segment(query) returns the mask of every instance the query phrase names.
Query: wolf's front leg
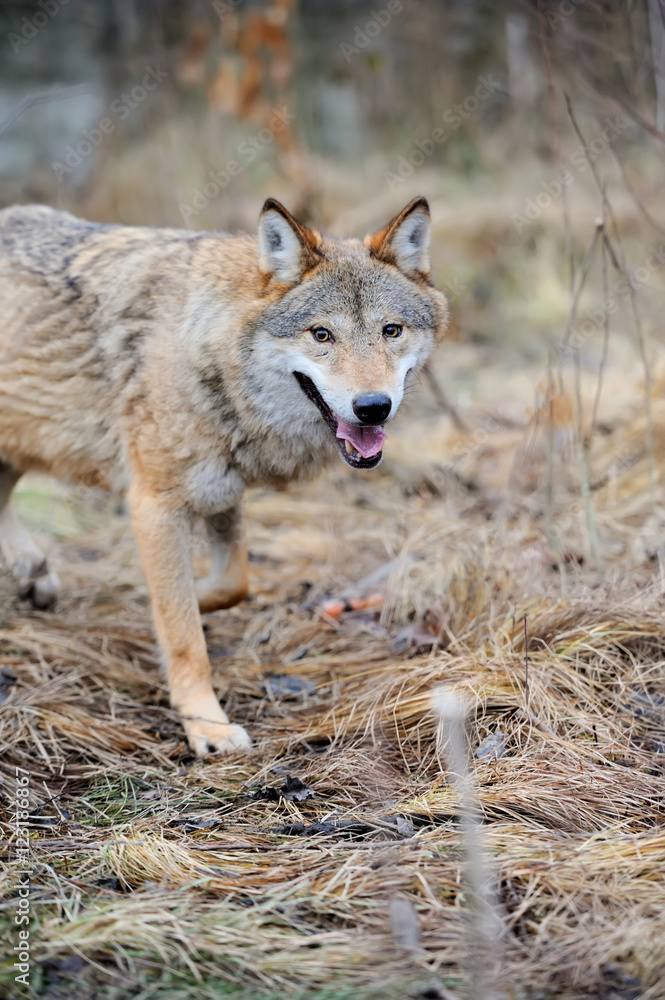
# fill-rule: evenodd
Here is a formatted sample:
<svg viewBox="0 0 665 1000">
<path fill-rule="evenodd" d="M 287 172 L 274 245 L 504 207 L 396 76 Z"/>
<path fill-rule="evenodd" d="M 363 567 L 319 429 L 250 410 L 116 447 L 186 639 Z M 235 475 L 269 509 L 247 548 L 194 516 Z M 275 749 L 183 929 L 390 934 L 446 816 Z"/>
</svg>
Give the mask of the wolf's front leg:
<svg viewBox="0 0 665 1000">
<path fill-rule="evenodd" d="M 153 611 L 157 632 L 166 660 L 171 703 L 181 714 L 191 749 L 199 756 L 212 752 L 228 752 L 249 749 L 252 740 L 241 726 L 230 724 L 214 693 L 211 682 L 211 671 L 198 609 L 191 560 L 187 517 L 183 512 L 174 512 L 163 499 L 150 494 L 134 483 L 129 496 L 134 529 L 153 604 Z"/>
<path fill-rule="evenodd" d="M 196 581 L 196 590 L 200 612 L 205 613 L 232 607 L 247 597 L 249 586 L 249 562 L 247 548 L 242 542 L 239 510 L 234 508 L 229 511 L 206 518 L 206 527 L 211 549 L 212 563 L 210 571 L 207 576 Z"/>
</svg>

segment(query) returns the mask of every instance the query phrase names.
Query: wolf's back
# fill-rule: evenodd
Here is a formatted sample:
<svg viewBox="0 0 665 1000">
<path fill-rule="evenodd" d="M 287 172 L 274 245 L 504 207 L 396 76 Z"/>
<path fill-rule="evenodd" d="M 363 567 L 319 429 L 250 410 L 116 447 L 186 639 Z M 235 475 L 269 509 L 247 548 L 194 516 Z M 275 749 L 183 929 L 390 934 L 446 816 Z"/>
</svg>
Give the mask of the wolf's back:
<svg viewBox="0 0 665 1000">
<path fill-rule="evenodd" d="M 69 280 L 68 268 L 72 259 L 84 242 L 97 227 L 68 214 L 40 205 L 12 206 L 0 212 L 0 350 L 7 351 L 18 336 L 25 342 L 35 325 L 35 311 L 45 308 L 48 300 L 59 296 Z"/>
<path fill-rule="evenodd" d="M 43 206 L 18 206 L 0 211 L 0 459 L 21 470 L 33 468 L 54 471 L 57 476 L 93 482 L 96 469 L 100 480 L 108 479 L 119 454 L 119 433 L 113 422 L 112 395 L 107 359 L 98 339 L 98 294 L 89 285 L 81 261 L 87 246 L 107 228 Z"/>
<path fill-rule="evenodd" d="M 44 275 L 61 273 L 68 261 L 90 235 L 104 227 L 77 218 L 69 214 L 41 205 L 11 206 L 0 212 L 0 264 L 24 268 Z"/>
</svg>

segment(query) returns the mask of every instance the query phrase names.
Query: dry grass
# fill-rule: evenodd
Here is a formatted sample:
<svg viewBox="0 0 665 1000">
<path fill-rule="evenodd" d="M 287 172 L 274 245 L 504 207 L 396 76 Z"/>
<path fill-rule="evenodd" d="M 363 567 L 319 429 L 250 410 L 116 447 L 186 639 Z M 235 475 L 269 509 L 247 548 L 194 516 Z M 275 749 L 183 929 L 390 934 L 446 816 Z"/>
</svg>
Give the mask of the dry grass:
<svg viewBox="0 0 665 1000">
<path fill-rule="evenodd" d="M 280 493 L 255 493 L 247 506 L 254 589 L 247 604 L 208 618 L 208 640 L 217 687 L 233 718 L 251 730 L 257 746 L 248 758 L 198 762 L 190 757 L 168 703 L 155 656 L 146 591 L 126 519 L 91 498 L 47 493 L 37 481 L 19 497 L 24 519 L 60 534 L 57 556 L 68 589 L 55 615 L 14 607 L 0 633 L 2 750 L 3 804 L 7 821 L 16 764 L 31 772 L 33 988 L 47 997 L 311 996 L 318 997 L 468 996 L 469 900 L 465 888 L 458 801 L 447 777 L 430 697 L 442 684 L 464 693 L 471 706 L 468 732 L 471 751 L 500 726 L 506 738 L 501 757 L 473 758 L 473 770 L 503 923 L 497 997 L 665 997 L 665 837 L 663 833 L 665 740 L 665 634 L 647 480 L 643 417 L 623 408 L 593 447 L 594 502 L 603 557 L 603 576 L 590 567 L 583 509 L 572 472 L 559 460 L 552 516 L 565 559 L 563 576 L 548 543 L 541 488 L 505 488 L 526 432 L 506 421 L 474 444 L 473 432 L 486 418 L 469 410 L 471 437 L 459 452 L 460 433 L 431 412 L 395 433 L 383 470 L 362 478 L 336 468 L 320 483 Z M 353 593 L 357 581 L 388 563 L 384 609 L 323 618 L 318 609 L 327 596 Z M 390 904 L 396 897 L 412 903 L 419 947 L 404 949 L 391 929 Z M 18 863 L 5 855 L 4 938 L 12 947 Z M 315 790 L 305 801 L 253 795 L 259 788 L 281 788 L 288 773 Z M 3 995 L 26 996 L 5 962 Z M 656 442 L 665 438 L 665 407 L 654 400 Z M 528 691 L 523 616 L 527 615 Z"/>
</svg>

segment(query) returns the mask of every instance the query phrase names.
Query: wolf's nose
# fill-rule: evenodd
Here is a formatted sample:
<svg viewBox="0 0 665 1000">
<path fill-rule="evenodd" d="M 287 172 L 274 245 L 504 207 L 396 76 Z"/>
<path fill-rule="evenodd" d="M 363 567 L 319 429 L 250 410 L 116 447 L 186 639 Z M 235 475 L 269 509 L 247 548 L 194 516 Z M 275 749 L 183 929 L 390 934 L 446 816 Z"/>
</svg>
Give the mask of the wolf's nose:
<svg viewBox="0 0 665 1000">
<path fill-rule="evenodd" d="M 357 397 L 353 400 L 352 407 L 355 414 L 362 424 L 369 425 L 378 425 L 383 423 L 387 418 L 390 412 L 392 403 L 390 398 L 386 395 L 378 393 L 368 393 Z"/>
</svg>

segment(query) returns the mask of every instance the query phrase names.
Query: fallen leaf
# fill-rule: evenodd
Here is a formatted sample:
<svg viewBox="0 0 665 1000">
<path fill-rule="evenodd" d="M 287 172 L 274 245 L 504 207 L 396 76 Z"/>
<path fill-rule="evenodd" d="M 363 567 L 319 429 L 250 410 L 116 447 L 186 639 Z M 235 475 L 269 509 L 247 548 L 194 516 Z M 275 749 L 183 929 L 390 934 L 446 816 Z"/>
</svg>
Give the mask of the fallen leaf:
<svg viewBox="0 0 665 1000">
<path fill-rule="evenodd" d="M 267 675 L 265 681 L 265 690 L 269 697 L 275 699 L 281 698 L 283 699 L 304 697 L 312 693 L 316 688 L 316 684 L 301 677 L 283 674 L 278 675 Z"/>
<path fill-rule="evenodd" d="M 291 801 L 303 801 L 315 795 L 315 793 L 313 789 L 302 782 L 299 778 L 287 774 L 284 784 L 279 788 L 269 786 L 265 786 L 251 793 L 249 797 L 253 800 L 263 800 L 279 802 L 282 798 Z"/>
<path fill-rule="evenodd" d="M 168 826 L 181 828 L 184 833 L 189 833 L 201 830 L 213 829 L 222 826 L 224 821 L 217 817 L 211 817 L 209 818 L 184 815 L 177 817 L 170 822 Z"/>
</svg>

